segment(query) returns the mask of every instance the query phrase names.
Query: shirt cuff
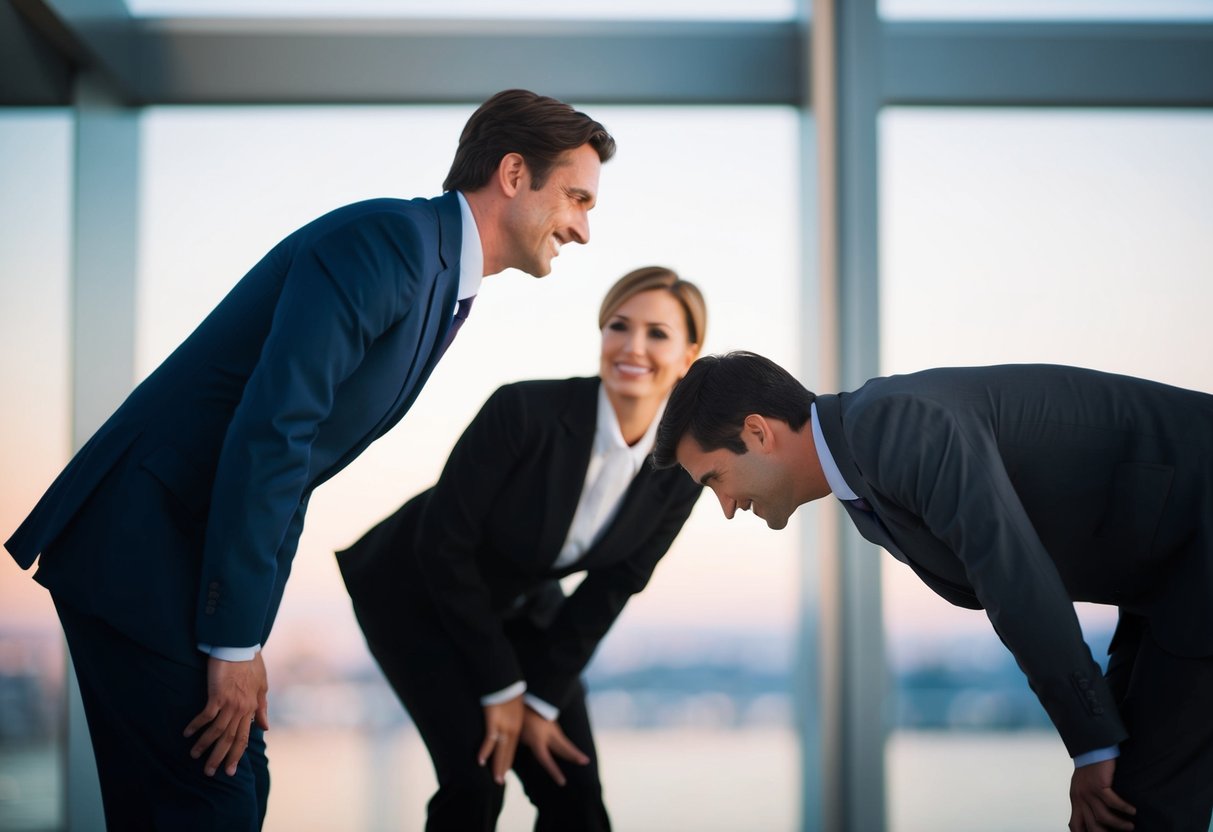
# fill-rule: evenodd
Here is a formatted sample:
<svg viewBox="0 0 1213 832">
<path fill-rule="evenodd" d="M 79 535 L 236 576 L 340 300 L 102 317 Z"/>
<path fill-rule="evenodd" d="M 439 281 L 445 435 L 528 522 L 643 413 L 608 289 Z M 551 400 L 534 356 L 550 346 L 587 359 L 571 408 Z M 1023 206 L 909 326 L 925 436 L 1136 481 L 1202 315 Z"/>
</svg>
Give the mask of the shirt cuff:
<svg viewBox="0 0 1213 832">
<path fill-rule="evenodd" d="M 485 695 L 480 700 L 481 705 L 487 707 L 487 706 L 500 704 L 514 699 L 523 694 L 526 690 L 526 682 L 521 680 L 499 691 Z"/>
<path fill-rule="evenodd" d="M 1078 755 L 1073 758 L 1075 768 L 1081 767 L 1108 760 L 1117 758 L 1119 755 L 1119 745 L 1114 745 L 1109 747 L 1097 749 Z"/>
<path fill-rule="evenodd" d="M 261 649 L 261 644 L 256 644 L 250 647 L 229 647 L 215 646 L 199 643 L 197 646 L 199 650 L 215 658 L 226 661 L 251 661 Z"/>
<path fill-rule="evenodd" d="M 545 701 L 531 694 L 526 694 L 524 698 L 525 703 L 529 708 L 537 713 L 543 718 L 549 721 L 556 721 L 560 713 L 559 709 Z"/>
</svg>

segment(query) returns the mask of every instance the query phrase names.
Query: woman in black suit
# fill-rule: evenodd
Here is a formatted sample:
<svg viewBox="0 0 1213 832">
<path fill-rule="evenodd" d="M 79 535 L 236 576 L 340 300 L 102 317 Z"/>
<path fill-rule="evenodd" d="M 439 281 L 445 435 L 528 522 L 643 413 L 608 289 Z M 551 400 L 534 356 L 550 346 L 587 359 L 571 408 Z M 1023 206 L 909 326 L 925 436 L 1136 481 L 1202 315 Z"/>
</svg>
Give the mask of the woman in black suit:
<svg viewBox="0 0 1213 832">
<path fill-rule="evenodd" d="M 369 647 L 416 724 L 435 764 L 439 788 L 428 804 L 427 830 L 493 830 L 502 804 L 505 772 L 512 767 L 538 811 L 536 830 L 609 830 L 580 673 L 630 596 L 642 589 L 689 515 L 701 489 L 679 471 L 653 471 L 647 460 L 666 397 L 700 352 L 707 314 L 700 291 L 669 269 L 648 266 L 625 275 L 608 291 L 598 315 L 602 338 L 599 377 L 522 382 L 503 386 L 491 396 L 455 446 L 436 486 L 415 497 L 337 558 Z M 586 576 L 566 600 L 559 580 L 578 571 Z"/>
</svg>

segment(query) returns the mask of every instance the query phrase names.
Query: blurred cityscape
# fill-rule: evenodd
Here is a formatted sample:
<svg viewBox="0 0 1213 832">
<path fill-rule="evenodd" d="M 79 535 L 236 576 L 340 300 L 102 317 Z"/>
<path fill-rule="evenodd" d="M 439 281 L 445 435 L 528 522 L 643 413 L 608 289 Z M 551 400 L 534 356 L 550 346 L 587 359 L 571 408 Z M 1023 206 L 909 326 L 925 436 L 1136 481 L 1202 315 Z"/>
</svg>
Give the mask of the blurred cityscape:
<svg viewBox="0 0 1213 832">
<path fill-rule="evenodd" d="M 611 633 L 585 673 L 595 724 L 604 729 L 771 727 L 793 725 L 794 641 L 785 634 L 688 631 L 623 631 Z M 889 728 L 915 729 L 1011 730 L 1049 728 L 1048 719 L 1011 656 L 991 634 L 989 640 L 965 636 L 943 641 L 898 644 L 891 651 Z M 407 723 L 409 719 L 366 651 L 339 657 L 310 651 L 295 641 L 267 653 L 271 683 L 271 711 L 278 725 L 377 730 Z M 56 733 L 63 707 L 63 655 L 58 633 L 38 631 L 0 634 L 0 748 L 42 741 Z M 1087 637 L 1097 661 L 1103 657 L 1111 632 L 1096 632 Z"/>
<path fill-rule="evenodd" d="M 658 759 L 657 768 L 693 766 L 704 755 L 695 751 L 678 752 L 703 737 L 716 737 L 702 748 L 734 748 L 725 758 L 742 760 L 724 782 L 739 795 L 757 786 L 744 778 L 757 776 L 773 794 L 763 829 L 791 828 L 798 803 L 796 781 L 784 762 L 782 786 L 771 786 L 772 771 L 760 772 L 763 763 L 795 752 L 795 643 L 788 634 L 630 629 L 622 622 L 603 643 L 586 674 L 592 714 L 601 743 L 617 742 L 612 753 L 632 762 L 615 769 L 623 778 Z M 953 805 L 948 800 L 921 801 L 919 787 L 899 790 L 900 777 L 925 765 L 951 765 L 961 780 L 970 760 L 989 756 L 985 739 L 996 735 L 1013 742 L 998 745 L 1006 759 L 1027 759 L 1020 769 L 1052 771 L 1046 763 L 1067 764 L 1044 713 L 1009 654 L 991 633 L 986 639 L 969 636 L 891 642 L 887 720 L 895 764 L 890 773 L 891 805 L 912 828 L 943 828 L 935 807 Z M 386 765 L 402 738 L 411 738 L 408 754 L 421 753 L 408 717 L 363 647 L 336 652 L 290 637 L 276 640 L 267 654 L 276 748 L 294 735 L 310 745 L 319 739 L 330 754 L 346 749 L 351 780 L 339 788 L 353 793 L 369 789 L 359 805 L 367 815 L 356 828 L 395 829 L 423 815 L 428 770 L 423 754 L 408 765 Z M 0 829 L 46 832 L 63 826 L 61 734 L 64 721 L 64 655 L 59 632 L 7 632 L 0 636 Z M 1038 799 L 1008 813 L 1008 829 L 1039 828 L 1038 817 L 1053 817 L 1054 809 L 1037 807 L 1039 795 L 1054 796 L 1050 781 L 1029 789 Z M 332 829 L 315 807 L 293 813 L 290 801 L 276 810 L 283 829 Z M 653 828 L 670 828 L 650 804 L 622 802 L 620 812 L 634 811 Z M 1094 656 L 1102 658 L 1111 632 L 1088 633 Z M 614 782 L 621 791 L 645 794 L 646 783 Z M 933 736 L 948 741 L 945 759 L 939 747 L 918 739 Z M 310 782 L 305 762 L 292 772 L 295 782 Z M 727 816 L 714 817 L 717 829 L 738 828 Z M 505 828 L 528 828 L 525 816 Z M 955 745 L 967 736 L 978 746 Z M 332 787 L 331 772 L 319 779 Z M 745 802 L 725 798 L 725 807 Z M 406 788 L 397 780 L 413 776 Z M 278 763 L 290 763 L 289 751 Z M 375 774 L 384 767 L 394 775 Z"/>
</svg>

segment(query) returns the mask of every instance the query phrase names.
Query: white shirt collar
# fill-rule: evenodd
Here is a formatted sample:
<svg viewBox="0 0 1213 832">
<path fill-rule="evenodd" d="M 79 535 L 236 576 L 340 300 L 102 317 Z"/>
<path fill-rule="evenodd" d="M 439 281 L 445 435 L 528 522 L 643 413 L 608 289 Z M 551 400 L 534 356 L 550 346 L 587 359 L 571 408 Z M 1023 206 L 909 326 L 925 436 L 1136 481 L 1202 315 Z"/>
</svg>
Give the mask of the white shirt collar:
<svg viewBox="0 0 1213 832">
<path fill-rule="evenodd" d="M 605 391 L 605 386 L 600 383 L 598 395 L 596 424 L 591 453 L 581 494 L 563 546 L 552 567 L 561 570 L 577 562 L 604 534 L 621 506 L 630 484 L 645 464 L 654 444 L 656 429 L 665 406 L 663 402 L 644 436 L 634 446 L 628 446 L 622 435 L 615 412 Z"/>
<path fill-rule="evenodd" d="M 461 213 L 462 225 L 459 284 L 457 299 L 461 300 L 478 294 L 483 277 L 483 252 L 475 219 L 468 203 L 462 192 L 456 191 Z"/>
<path fill-rule="evenodd" d="M 666 405 L 666 400 L 662 401 L 647 431 L 635 445 L 629 446 L 624 439 L 616 414 L 607 394 L 604 384 L 600 383 L 598 394 L 597 419 L 594 442 L 594 453 L 603 454 L 613 450 L 626 450 L 632 458 L 633 472 L 638 471 L 652 450 L 655 443 L 655 435 Z"/>
<path fill-rule="evenodd" d="M 815 401 L 810 408 L 810 419 L 815 447 L 827 482 L 835 496 L 840 500 L 846 501 L 857 499 L 858 495 L 852 490 L 843 477 L 826 443 L 820 427 Z"/>
</svg>

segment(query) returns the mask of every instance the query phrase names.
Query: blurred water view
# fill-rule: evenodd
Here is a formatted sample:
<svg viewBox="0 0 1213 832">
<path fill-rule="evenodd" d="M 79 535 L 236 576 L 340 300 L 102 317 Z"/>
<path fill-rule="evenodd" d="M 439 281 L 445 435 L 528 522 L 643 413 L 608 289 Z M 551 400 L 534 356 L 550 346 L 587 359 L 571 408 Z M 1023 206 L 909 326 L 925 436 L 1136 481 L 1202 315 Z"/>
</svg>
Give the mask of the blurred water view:
<svg viewBox="0 0 1213 832">
<path fill-rule="evenodd" d="M 789 638 L 772 633 L 646 632 L 622 628 L 606 639 L 586 675 L 608 802 L 617 827 L 632 832 L 678 829 L 767 832 L 796 829 L 800 815 L 800 770 L 795 708 L 791 694 L 793 645 Z M 1070 760 L 1009 654 L 970 637 L 900 645 L 892 654 L 891 736 L 886 750 L 890 831 L 970 829 L 974 811 L 983 811 L 982 829 L 1015 831 L 1065 827 Z M 434 779 L 426 751 L 402 707 L 367 655 L 345 656 L 338 665 L 320 653 L 278 645 L 267 653 L 272 688 L 269 751 L 273 783 L 266 830 L 421 830 Z M 62 669 L 46 658 L 57 633 L 0 636 L 0 829 L 34 832 L 60 827 L 60 785 L 54 731 L 62 697 Z M 500 830 L 529 830 L 535 815 L 516 781 L 511 781 Z M 1099 658 L 1110 634 L 1096 633 L 1087 639 Z"/>
</svg>

